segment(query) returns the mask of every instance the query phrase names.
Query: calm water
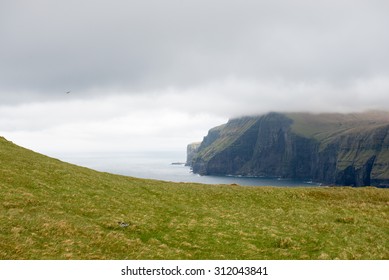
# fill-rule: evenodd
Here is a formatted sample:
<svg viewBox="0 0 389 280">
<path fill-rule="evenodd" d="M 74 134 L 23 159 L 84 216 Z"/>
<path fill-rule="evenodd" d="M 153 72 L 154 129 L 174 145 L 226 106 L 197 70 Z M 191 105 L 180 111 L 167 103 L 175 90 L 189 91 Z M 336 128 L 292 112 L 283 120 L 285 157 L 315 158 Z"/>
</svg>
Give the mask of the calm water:
<svg viewBox="0 0 389 280">
<path fill-rule="evenodd" d="M 54 156 L 64 161 L 87 167 L 97 170 L 102 171 L 141 178 L 145 178 L 162 180 L 176 182 L 193 182 L 211 184 L 236 184 L 244 186 L 288 186 L 292 187 L 303 186 L 319 186 L 319 184 L 310 182 L 294 180 L 287 180 L 276 178 L 238 177 L 240 176 L 201 176 L 191 172 L 190 168 L 181 164 L 179 166 L 171 163 L 184 162 L 186 157 L 185 153 L 173 152 L 149 152 L 147 153 L 130 153 L 96 154 L 58 155 Z"/>
</svg>

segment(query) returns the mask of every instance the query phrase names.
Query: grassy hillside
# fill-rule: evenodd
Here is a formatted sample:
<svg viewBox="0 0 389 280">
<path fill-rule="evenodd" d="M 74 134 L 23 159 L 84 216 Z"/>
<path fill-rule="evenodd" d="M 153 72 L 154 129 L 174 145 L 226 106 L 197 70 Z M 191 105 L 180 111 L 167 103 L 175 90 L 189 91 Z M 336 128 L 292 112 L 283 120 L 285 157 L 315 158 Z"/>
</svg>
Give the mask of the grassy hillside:
<svg viewBox="0 0 389 280">
<path fill-rule="evenodd" d="M 315 138 L 320 141 L 326 142 L 325 140 L 339 134 L 350 132 L 361 132 L 385 125 L 388 125 L 389 121 L 389 116 L 388 112 L 382 111 L 370 111 L 362 113 L 352 113 L 348 114 L 332 113 L 323 113 L 319 114 L 305 113 L 286 113 L 285 115 L 292 119 L 294 122 L 292 126 L 293 131 L 298 134 L 310 138 Z"/>
<path fill-rule="evenodd" d="M 209 135 L 212 135 L 211 138 L 215 135 L 218 135 L 214 141 L 211 141 L 212 145 L 210 145 L 201 150 L 198 155 L 207 160 L 211 158 L 214 154 L 219 152 L 223 150 L 232 144 L 243 134 L 255 124 L 259 119 L 251 117 L 244 118 L 231 120 L 226 124 L 213 128 L 209 131 Z"/>
<path fill-rule="evenodd" d="M 366 188 L 279 188 L 225 186 L 214 186 L 195 184 L 172 183 L 113 175 L 75 166 L 26 150 L 0 138 L 0 259 L 336 259 L 389 259 L 389 191 L 384 189 Z M 118 225 L 119 220 L 130 225 L 123 228 Z"/>
</svg>

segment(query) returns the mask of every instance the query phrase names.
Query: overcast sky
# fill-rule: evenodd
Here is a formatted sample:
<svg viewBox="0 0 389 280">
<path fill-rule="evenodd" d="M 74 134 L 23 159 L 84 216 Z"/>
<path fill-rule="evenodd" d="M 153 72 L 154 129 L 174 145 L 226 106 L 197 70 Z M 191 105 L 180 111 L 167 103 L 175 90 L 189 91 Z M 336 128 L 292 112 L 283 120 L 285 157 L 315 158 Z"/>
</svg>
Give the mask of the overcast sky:
<svg viewBox="0 0 389 280">
<path fill-rule="evenodd" d="M 19 144 L 43 153 L 60 153 L 94 151 L 185 150 L 187 143 L 201 140 L 209 128 L 225 122 L 231 117 L 275 111 L 347 112 L 374 109 L 389 110 L 389 0 L 330 0 L 322 1 L 300 0 L 138 0 L 0 0 L 0 135 Z"/>
</svg>

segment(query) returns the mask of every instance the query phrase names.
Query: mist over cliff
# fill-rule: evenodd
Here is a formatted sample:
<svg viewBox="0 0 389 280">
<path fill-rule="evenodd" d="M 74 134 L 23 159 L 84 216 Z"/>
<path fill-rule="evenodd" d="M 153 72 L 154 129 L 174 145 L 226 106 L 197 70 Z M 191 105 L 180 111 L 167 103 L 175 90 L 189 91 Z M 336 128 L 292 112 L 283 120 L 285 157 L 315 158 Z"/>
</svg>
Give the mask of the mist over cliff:
<svg viewBox="0 0 389 280">
<path fill-rule="evenodd" d="M 347 114 L 273 113 L 257 116 L 250 116 L 232 119 L 227 123 L 209 130 L 208 134 L 197 149 L 190 155 L 188 164 L 192 167 L 194 173 L 205 175 L 233 175 L 256 176 L 271 176 L 284 178 L 307 179 L 327 184 L 355 186 L 364 186 L 371 185 L 385 187 L 389 186 L 389 113 L 372 111 L 363 113 Z"/>
</svg>

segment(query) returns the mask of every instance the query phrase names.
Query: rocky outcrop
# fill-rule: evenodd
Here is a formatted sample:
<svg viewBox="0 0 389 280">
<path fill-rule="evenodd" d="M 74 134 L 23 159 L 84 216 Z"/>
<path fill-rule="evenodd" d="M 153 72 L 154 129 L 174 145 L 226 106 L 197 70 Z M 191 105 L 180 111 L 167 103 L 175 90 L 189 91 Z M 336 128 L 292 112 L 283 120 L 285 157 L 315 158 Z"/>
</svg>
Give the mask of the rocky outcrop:
<svg viewBox="0 0 389 280">
<path fill-rule="evenodd" d="M 201 142 L 196 142 L 187 145 L 187 157 L 185 165 L 188 166 L 192 163 L 193 159 L 197 153 L 198 149 L 200 146 Z"/>
<path fill-rule="evenodd" d="M 200 145 L 187 163 L 192 166 L 193 172 L 205 175 L 223 175 L 270 176 L 286 178 L 307 179 L 329 184 L 357 186 L 371 185 L 382 186 L 387 186 L 389 181 L 389 114 L 384 112 L 365 113 L 344 115 L 338 114 L 320 114 L 316 115 L 301 113 L 291 113 L 287 114 L 271 113 L 261 116 L 247 117 L 230 120 L 227 124 L 211 129 Z"/>
</svg>

